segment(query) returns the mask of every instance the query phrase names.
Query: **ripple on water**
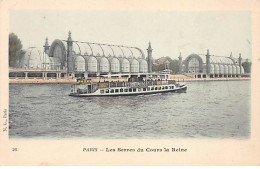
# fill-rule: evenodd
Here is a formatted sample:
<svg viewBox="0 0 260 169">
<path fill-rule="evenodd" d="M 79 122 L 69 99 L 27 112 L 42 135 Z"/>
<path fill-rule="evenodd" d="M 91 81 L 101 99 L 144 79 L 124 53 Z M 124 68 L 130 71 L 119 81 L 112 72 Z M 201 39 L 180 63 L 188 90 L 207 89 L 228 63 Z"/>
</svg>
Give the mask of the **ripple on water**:
<svg viewBox="0 0 260 169">
<path fill-rule="evenodd" d="M 10 105 L 9 110 L 10 133 L 10 138 L 52 138 L 56 139 L 67 138 L 84 138 L 88 139 L 99 138 L 111 139 L 140 138 L 247 138 L 250 136 L 250 81 L 221 81 L 217 82 L 187 82 L 188 88 L 187 93 L 177 93 L 146 95 L 126 97 L 86 98 L 69 97 L 67 94 L 70 89 L 70 84 L 10 84 Z"/>
</svg>

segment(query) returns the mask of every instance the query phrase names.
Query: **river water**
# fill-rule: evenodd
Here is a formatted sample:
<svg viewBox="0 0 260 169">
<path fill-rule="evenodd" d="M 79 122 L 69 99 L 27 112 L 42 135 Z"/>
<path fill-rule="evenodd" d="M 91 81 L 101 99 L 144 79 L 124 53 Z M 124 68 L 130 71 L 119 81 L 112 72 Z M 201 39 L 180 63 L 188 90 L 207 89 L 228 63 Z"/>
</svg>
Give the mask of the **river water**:
<svg viewBox="0 0 260 169">
<path fill-rule="evenodd" d="M 9 84 L 9 138 L 40 139 L 104 139 L 151 138 L 155 139 L 172 138 L 225 138 L 246 139 L 250 137 L 251 105 L 251 96 L 250 81 L 202 81 L 200 82 L 186 82 L 188 89 L 186 93 L 172 93 L 157 95 L 133 96 L 80 98 L 68 96 L 70 89 L 70 84 Z"/>
</svg>

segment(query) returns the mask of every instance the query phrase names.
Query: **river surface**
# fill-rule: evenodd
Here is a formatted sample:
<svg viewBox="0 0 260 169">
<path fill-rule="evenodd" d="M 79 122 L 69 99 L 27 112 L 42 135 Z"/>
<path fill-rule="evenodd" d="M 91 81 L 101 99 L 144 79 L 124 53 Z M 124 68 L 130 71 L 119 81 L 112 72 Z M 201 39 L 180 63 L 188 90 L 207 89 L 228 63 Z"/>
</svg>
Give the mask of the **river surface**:
<svg viewBox="0 0 260 169">
<path fill-rule="evenodd" d="M 157 95 L 133 96 L 80 98 L 68 96 L 70 89 L 70 84 L 9 84 L 9 138 L 38 139 L 127 139 L 142 138 L 146 139 L 151 138 L 155 139 L 180 138 L 222 138 L 245 139 L 250 138 L 251 104 L 251 94 L 250 81 L 208 81 L 204 82 L 186 82 L 188 89 L 186 93 L 172 93 Z"/>
</svg>

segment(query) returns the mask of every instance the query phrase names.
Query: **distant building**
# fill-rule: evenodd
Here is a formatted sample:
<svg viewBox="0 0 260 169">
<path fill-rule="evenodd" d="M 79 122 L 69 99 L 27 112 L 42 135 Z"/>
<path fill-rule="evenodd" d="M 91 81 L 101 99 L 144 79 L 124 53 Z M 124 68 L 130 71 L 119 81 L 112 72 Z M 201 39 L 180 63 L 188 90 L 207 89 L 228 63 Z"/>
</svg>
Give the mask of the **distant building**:
<svg viewBox="0 0 260 169">
<path fill-rule="evenodd" d="M 172 74 L 173 72 L 173 71 L 169 69 L 165 69 L 159 72 L 162 74 Z"/>
<path fill-rule="evenodd" d="M 196 78 L 209 77 L 238 77 L 242 75 L 240 74 L 244 74 L 244 70 L 242 66 L 242 58 L 240 53 L 238 58 L 237 59 L 232 56 L 232 52 L 230 56 L 218 56 L 210 55 L 209 50 L 207 50 L 207 54 L 205 55 L 193 54 L 189 55 L 186 59 L 182 61 L 182 57 L 180 53 L 179 60 L 179 69 L 180 73 L 194 74 L 195 79 Z"/>
<path fill-rule="evenodd" d="M 155 65 L 166 64 L 164 63 L 169 62 L 167 57 L 161 57 L 161 58 L 154 60 L 153 64 Z"/>
<path fill-rule="evenodd" d="M 168 68 L 170 68 L 169 64 L 170 66 L 170 61 L 169 63 L 168 59 L 167 59 L 163 62 L 165 66 L 165 69 L 161 71 L 160 72 L 160 73 L 165 74 L 171 74 L 174 72 Z"/>
</svg>

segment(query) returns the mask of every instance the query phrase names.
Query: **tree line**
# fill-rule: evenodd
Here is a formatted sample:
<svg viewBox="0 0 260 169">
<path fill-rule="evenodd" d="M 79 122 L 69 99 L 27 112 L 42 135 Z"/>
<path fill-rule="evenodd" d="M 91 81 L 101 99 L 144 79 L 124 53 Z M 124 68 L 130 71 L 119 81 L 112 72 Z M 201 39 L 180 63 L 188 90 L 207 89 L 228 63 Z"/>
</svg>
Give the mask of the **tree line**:
<svg viewBox="0 0 260 169">
<path fill-rule="evenodd" d="M 16 34 L 12 33 L 10 33 L 9 36 L 9 66 L 12 67 L 17 67 L 17 64 L 18 66 L 20 60 L 21 60 L 25 53 L 26 52 L 22 49 L 23 47 L 22 43 L 21 41 Z"/>
<path fill-rule="evenodd" d="M 178 60 L 174 59 L 169 58 L 171 57 L 166 56 L 165 59 L 169 61 L 169 69 L 175 74 L 179 72 Z M 161 63 L 163 64 L 159 64 L 157 65 L 153 64 L 152 69 L 152 71 L 157 72 L 159 72 L 165 69 L 165 63 Z"/>
<path fill-rule="evenodd" d="M 247 60 L 249 59 L 246 59 L 246 61 L 242 63 L 243 69 L 244 67 L 244 72 L 247 73 L 251 73 L 251 67 L 252 63 Z"/>
</svg>

